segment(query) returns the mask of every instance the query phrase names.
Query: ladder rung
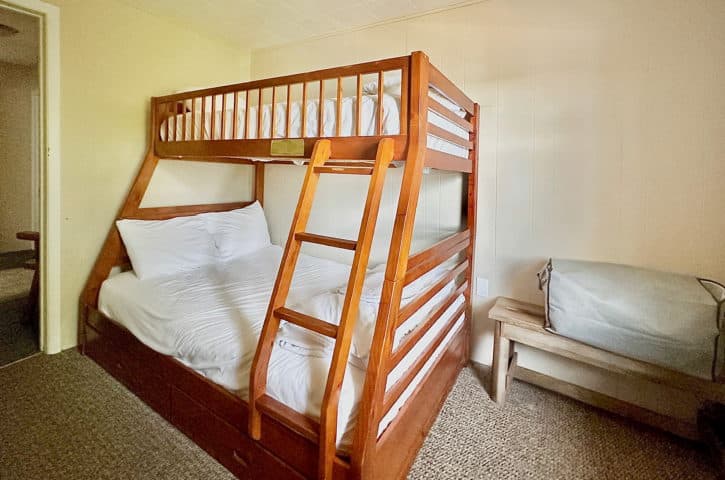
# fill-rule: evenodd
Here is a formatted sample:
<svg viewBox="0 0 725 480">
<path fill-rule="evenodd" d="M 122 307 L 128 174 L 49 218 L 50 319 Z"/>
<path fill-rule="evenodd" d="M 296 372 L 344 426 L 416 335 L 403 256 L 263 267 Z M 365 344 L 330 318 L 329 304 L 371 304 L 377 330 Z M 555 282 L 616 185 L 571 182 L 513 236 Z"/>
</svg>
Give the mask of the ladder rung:
<svg viewBox="0 0 725 480">
<path fill-rule="evenodd" d="M 373 169 L 372 167 L 350 167 L 326 166 L 328 167 L 323 166 L 321 167 L 315 167 L 314 172 L 320 174 L 341 174 L 364 175 L 372 175 Z"/>
<path fill-rule="evenodd" d="M 278 318 L 286 320 L 296 325 L 313 331 L 328 337 L 334 338 L 337 336 L 338 326 L 311 316 L 283 307 L 282 307 L 275 310 L 275 314 Z"/>
<path fill-rule="evenodd" d="M 355 250 L 357 246 L 357 241 L 338 238 L 304 232 L 300 232 L 295 235 L 296 240 L 324 245 L 332 247 L 351 250 Z"/>
</svg>

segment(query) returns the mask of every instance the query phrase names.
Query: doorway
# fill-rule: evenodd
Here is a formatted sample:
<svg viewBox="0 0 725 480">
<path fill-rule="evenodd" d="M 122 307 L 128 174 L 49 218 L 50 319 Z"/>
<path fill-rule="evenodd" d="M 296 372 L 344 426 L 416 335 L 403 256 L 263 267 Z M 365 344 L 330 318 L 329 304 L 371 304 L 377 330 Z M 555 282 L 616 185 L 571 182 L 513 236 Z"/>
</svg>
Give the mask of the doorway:
<svg viewBox="0 0 725 480">
<path fill-rule="evenodd" d="M 38 17 L 0 6 L 0 367 L 27 357 L 40 350 L 40 276 L 42 264 L 40 254 L 41 231 L 40 212 L 41 193 L 40 186 L 41 157 L 40 48 L 40 23 Z"/>
</svg>

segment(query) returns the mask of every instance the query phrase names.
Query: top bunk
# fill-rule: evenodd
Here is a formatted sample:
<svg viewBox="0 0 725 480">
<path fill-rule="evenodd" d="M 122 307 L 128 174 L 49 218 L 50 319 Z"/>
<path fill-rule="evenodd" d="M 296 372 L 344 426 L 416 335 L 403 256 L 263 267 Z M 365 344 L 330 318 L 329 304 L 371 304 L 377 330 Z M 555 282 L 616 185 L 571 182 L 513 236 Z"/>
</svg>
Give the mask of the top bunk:
<svg viewBox="0 0 725 480">
<path fill-rule="evenodd" d="M 330 165 L 372 162 L 381 138 L 393 138 L 395 163 L 405 161 L 413 143 L 424 149 L 426 167 L 468 173 L 473 171 L 478 106 L 428 61 L 424 53 L 416 52 L 406 56 L 180 93 L 152 98 L 151 153 L 158 158 L 239 163 L 303 164 L 309 158 L 316 141 L 323 138 L 333 141 Z M 413 62 L 419 62 L 420 68 L 412 68 Z"/>
</svg>

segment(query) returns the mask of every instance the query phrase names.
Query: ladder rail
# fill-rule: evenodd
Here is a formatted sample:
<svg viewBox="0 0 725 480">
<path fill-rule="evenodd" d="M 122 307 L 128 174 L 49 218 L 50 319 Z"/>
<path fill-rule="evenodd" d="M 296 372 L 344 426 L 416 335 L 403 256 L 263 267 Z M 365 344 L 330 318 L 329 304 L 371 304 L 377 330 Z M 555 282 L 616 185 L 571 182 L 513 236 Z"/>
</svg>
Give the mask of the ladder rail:
<svg viewBox="0 0 725 480">
<path fill-rule="evenodd" d="M 275 310 L 284 306 L 292 281 L 295 266 L 300 253 L 301 243 L 295 240 L 295 235 L 304 231 L 309 218 L 320 174 L 314 172 L 315 167 L 322 166 L 329 159 L 331 152 L 331 140 L 324 139 L 316 141 L 310 160 L 303 183 L 297 207 L 293 217 L 287 242 L 280 264 L 280 268 L 274 286 L 252 366 L 249 391 L 249 432 L 252 439 L 259 440 L 261 436 L 261 414 L 256 405 L 256 401 L 265 394 L 266 388 L 268 368 L 274 342 L 281 321 L 275 314 Z"/>
<path fill-rule="evenodd" d="M 318 478 L 331 480 L 336 452 L 337 426 L 339 398 L 347 367 L 352 337 L 358 314 L 360 300 L 382 197 L 383 186 L 388 167 L 393 159 L 394 141 L 386 137 L 380 141 L 370 182 L 350 274 L 331 362 L 321 407 Z"/>
<path fill-rule="evenodd" d="M 325 138 L 316 143 L 308 166 L 273 290 L 252 366 L 249 401 L 249 435 L 258 441 L 261 437 L 261 412 L 274 415 L 281 409 L 268 409 L 266 405 L 273 405 L 272 399 L 266 395 L 266 386 L 269 363 L 275 340 L 281 321 L 286 320 L 306 329 L 335 339 L 334 345 L 320 412 L 320 421 L 316 424 L 319 444 L 318 479 L 332 479 L 336 448 L 339 400 L 348 362 L 354 328 L 358 314 L 360 300 L 382 197 L 385 177 L 394 155 L 394 141 L 390 138 L 384 138 L 379 142 L 374 166 L 369 170 L 370 180 L 357 239 L 353 241 L 305 232 L 321 173 L 353 173 L 348 170 L 327 169 L 324 165 L 331 155 L 331 142 Z M 301 247 L 305 241 L 354 251 L 346 292 L 339 321 L 337 325 L 289 309 L 285 307 Z M 286 424 L 284 415 L 279 420 Z"/>
</svg>

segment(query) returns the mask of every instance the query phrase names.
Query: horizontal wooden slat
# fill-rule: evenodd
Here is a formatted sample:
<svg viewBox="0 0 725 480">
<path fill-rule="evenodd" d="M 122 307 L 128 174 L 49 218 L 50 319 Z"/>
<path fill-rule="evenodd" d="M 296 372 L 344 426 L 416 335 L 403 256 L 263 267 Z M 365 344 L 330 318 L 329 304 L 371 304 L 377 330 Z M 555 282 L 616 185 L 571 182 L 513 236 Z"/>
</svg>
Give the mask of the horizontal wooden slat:
<svg viewBox="0 0 725 480">
<path fill-rule="evenodd" d="M 471 115 L 473 114 L 475 106 L 474 102 L 458 87 L 444 75 L 434 66 L 430 64 L 429 77 L 429 81 L 434 87 L 459 106 L 466 110 Z"/>
<path fill-rule="evenodd" d="M 325 336 L 333 338 L 337 337 L 338 330 L 338 326 L 311 316 L 283 307 L 274 311 L 276 317 L 287 321 L 304 328 L 308 329 Z"/>
<path fill-rule="evenodd" d="M 177 217 L 190 216 L 202 213 L 227 211 L 245 207 L 253 203 L 246 201 L 244 202 L 238 202 L 211 204 L 190 205 L 176 206 L 139 208 L 136 212 L 122 217 L 128 219 L 153 220 L 163 220 Z"/>
<path fill-rule="evenodd" d="M 446 261 L 462 252 L 469 247 L 470 243 L 467 239 L 458 243 L 446 250 L 437 251 L 428 261 L 413 269 L 408 269 L 404 281 L 406 286 L 411 283 Z"/>
<path fill-rule="evenodd" d="M 468 260 L 464 260 L 448 272 L 434 284 L 421 294 L 401 308 L 398 315 L 397 325 L 399 326 L 407 320 L 426 303 L 432 299 L 439 291 L 467 269 L 469 265 Z"/>
<path fill-rule="evenodd" d="M 385 470 L 385 479 L 395 479 L 406 478 L 407 473 L 416 456 L 417 448 L 407 448 L 408 454 L 402 460 L 400 454 L 401 446 L 409 447 L 412 438 L 421 443 L 420 438 L 428 432 L 438 415 L 461 370 L 467 362 L 468 339 L 464 328 L 457 333 L 440 357 L 435 360 L 430 368 L 411 392 L 410 396 L 393 420 L 379 437 L 374 450 L 375 464 L 382 466 L 378 471 Z"/>
<path fill-rule="evenodd" d="M 444 299 L 432 310 L 427 319 L 407 335 L 404 340 L 393 353 L 390 360 L 389 371 L 395 368 L 429 330 L 441 317 L 455 301 L 458 296 L 464 293 L 467 287 L 467 282 L 463 282 L 449 296 Z M 464 303 L 460 308 L 466 308 Z"/>
<path fill-rule="evenodd" d="M 426 349 L 408 369 L 404 375 L 385 393 L 383 405 L 383 415 L 387 414 L 391 407 L 398 399 L 438 348 L 456 323 L 458 319 L 465 309 L 465 305 L 462 305 L 446 324 L 446 325 L 436 336 Z"/>
<path fill-rule="evenodd" d="M 234 159 L 245 159 L 248 163 L 250 157 L 275 158 L 270 154 L 272 139 L 244 139 L 207 141 L 168 142 L 155 142 L 155 153 L 160 158 L 202 160 L 206 158 L 213 158 L 216 162 L 237 163 Z M 394 142 L 394 155 L 393 160 L 406 160 L 408 137 L 403 135 L 391 135 L 387 136 L 340 137 L 334 138 L 335 144 L 330 158 L 347 160 L 352 159 L 359 160 L 366 159 L 371 160 L 375 158 L 379 142 L 384 138 L 391 138 Z M 304 152 L 300 159 L 309 158 L 316 142 L 320 137 L 308 137 L 303 139 L 304 145 Z M 288 164 L 290 159 L 284 159 Z"/>
<path fill-rule="evenodd" d="M 428 98 L 428 108 L 441 116 L 457 125 L 466 131 L 470 133 L 473 131 L 473 125 L 467 120 L 457 115 L 451 110 L 432 98 Z M 430 127 L 430 119 L 427 120 Z"/>
<path fill-rule="evenodd" d="M 428 134 L 435 136 L 441 139 L 454 144 L 463 148 L 470 150 L 473 148 L 473 142 L 463 138 L 449 131 L 429 123 L 427 127 Z"/>
<path fill-rule="evenodd" d="M 323 167 L 315 167 L 315 173 L 324 174 L 340 174 L 363 175 L 371 175 L 373 171 L 373 167 L 344 167 L 327 166 Z"/>
<path fill-rule="evenodd" d="M 470 237 L 461 238 L 456 235 L 450 238 L 455 238 L 458 242 L 440 243 L 412 257 L 413 262 L 409 261 L 409 265 L 407 269 L 404 281 L 406 286 L 439 265 L 467 248 L 470 242 Z"/>
<path fill-rule="evenodd" d="M 264 395 L 256 401 L 257 408 L 264 414 L 274 419 L 312 442 L 317 443 L 319 439 L 319 423 L 312 419 L 294 410 L 282 403 L 267 395 Z"/>
<path fill-rule="evenodd" d="M 427 148 L 425 155 L 425 167 L 448 171 L 454 171 L 466 173 L 471 173 L 473 166 L 471 159 L 460 157 L 429 148 Z"/>
<path fill-rule="evenodd" d="M 401 69 L 408 66 L 410 59 L 409 55 L 387 59 L 319 70 L 297 74 L 257 80 L 211 88 L 203 89 L 157 97 L 153 100 L 159 103 L 177 101 L 197 97 L 263 88 L 269 88 L 275 86 L 283 86 L 305 82 L 310 82 L 364 74 L 376 73 L 383 71 Z"/>
<path fill-rule="evenodd" d="M 409 257 L 407 265 L 407 269 L 410 270 L 414 269 L 423 263 L 426 262 L 437 252 L 449 249 L 458 243 L 470 238 L 470 230 L 463 230 L 439 241 L 430 247 L 420 252 L 414 254 Z"/>
<path fill-rule="evenodd" d="M 295 235 L 295 237 L 298 241 L 302 241 L 312 243 L 329 246 L 334 248 L 338 248 L 350 250 L 355 250 L 357 247 L 357 241 L 321 235 L 305 232 L 300 232 Z"/>
</svg>

